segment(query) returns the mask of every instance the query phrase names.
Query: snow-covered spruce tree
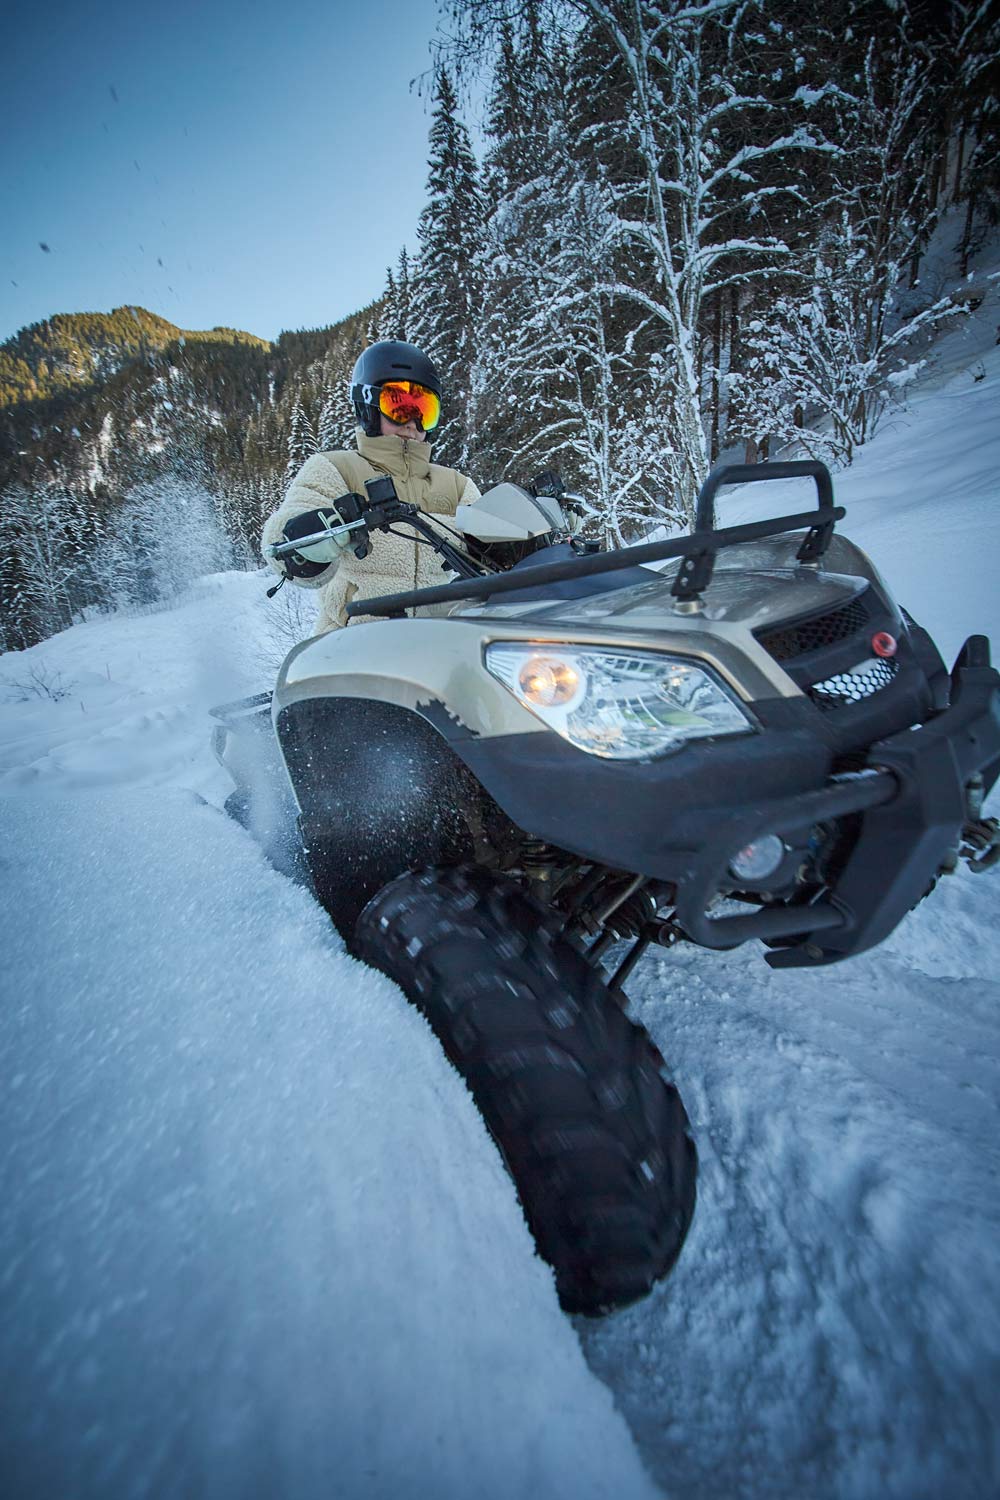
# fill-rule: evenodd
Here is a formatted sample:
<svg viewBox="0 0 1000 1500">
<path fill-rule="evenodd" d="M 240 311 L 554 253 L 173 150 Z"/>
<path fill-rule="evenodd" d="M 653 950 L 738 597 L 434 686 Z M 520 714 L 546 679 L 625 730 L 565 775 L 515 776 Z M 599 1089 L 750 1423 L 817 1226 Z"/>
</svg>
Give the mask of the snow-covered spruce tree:
<svg viewBox="0 0 1000 1500">
<path fill-rule="evenodd" d="M 349 378 L 359 351 L 351 345 L 348 349 L 339 345 L 327 353 L 317 377 L 318 390 L 316 428 L 317 446 L 319 451 L 332 451 L 352 446 L 356 425 L 356 418 L 349 392 Z"/>
<path fill-rule="evenodd" d="M 225 485 L 214 495 L 216 510 L 221 528 L 231 541 L 235 566 L 245 571 L 251 571 L 259 565 L 256 543 L 260 529 L 255 503 L 254 487 L 249 473 L 244 470 L 231 470 L 226 476 Z"/>
<path fill-rule="evenodd" d="M 536 312 L 536 298 L 531 271 L 541 240 L 548 244 L 553 236 L 548 143 L 550 134 L 555 61 L 533 27 L 534 4 L 528 3 L 519 39 L 504 26 L 488 101 L 486 132 L 489 143 L 483 165 L 483 191 L 486 208 L 481 257 L 481 296 L 475 336 L 470 395 L 479 475 L 527 479 L 519 467 L 525 450 L 544 421 L 544 406 L 540 410 L 517 388 L 523 365 L 520 331 Z"/>
<path fill-rule="evenodd" d="M 381 331 L 385 314 L 381 303 L 376 303 L 363 319 L 351 321 L 337 330 L 321 360 L 309 366 L 304 378 L 312 394 L 312 408 L 315 413 L 314 427 L 319 452 L 353 447 L 357 421 L 350 395 L 350 381 L 355 363 L 367 340 L 369 326 L 372 322 L 379 337 L 387 336 Z"/>
<path fill-rule="evenodd" d="M 731 375 L 738 424 L 749 439 L 784 444 L 795 441 L 813 455 L 849 463 L 855 448 L 872 436 L 883 412 L 891 406 L 921 366 L 913 351 L 916 336 L 956 310 L 948 296 L 930 302 L 906 293 L 913 268 L 933 229 L 937 210 L 928 191 L 926 165 L 937 94 L 932 56 L 912 35 L 906 6 L 883 12 L 877 34 L 860 37 L 848 27 L 838 33 L 843 50 L 855 42 L 856 68 L 840 66 L 837 76 L 820 88 L 804 90 L 809 107 L 828 116 L 825 127 L 839 147 L 824 164 L 822 210 L 813 242 L 796 261 L 791 278 L 747 326 L 745 368 Z M 812 36 L 816 57 L 828 56 L 834 38 L 821 27 Z"/>
<path fill-rule="evenodd" d="M 332 451 L 342 446 L 341 438 L 345 403 L 342 391 L 334 384 L 324 380 L 320 387 L 318 411 L 316 426 L 317 451 Z"/>
<path fill-rule="evenodd" d="M 287 457 L 285 469 L 286 483 L 290 484 L 306 460 L 316 451 L 318 446 L 315 428 L 306 411 L 300 391 L 296 390 L 292 405 L 287 447 Z"/>
<path fill-rule="evenodd" d="M 259 543 L 264 521 L 280 504 L 285 488 L 286 437 L 272 391 L 270 398 L 255 412 L 246 428 L 240 464 L 225 477 L 229 507 L 240 507 L 240 515 L 227 523 L 227 532 L 239 542 L 246 539 L 250 544 L 255 567 L 260 564 Z M 229 491 L 230 476 L 234 487 Z"/>
<path fill-rule="evenodd" d="M 509 25 L 501 30 L 487 123 L 490 146 L 483 166 L 488 212 L 484 258 L 483 314 L 473 375 L 477 441 L 487 449 L 494 473 L 525 480 L 532 472 L 555 465 L 571 487 L 582 490 L 593 502 L 592 528 L 618 544 L 671 510 L 676 454 L 661 421 L 662 387 L 670 372 L 649 333 L 652 320 L 607 290 L 617 276 L 622 237 L 604 171 L 598 166 L 588 177 L 575 147 L 587 123 L 579 106 L 574 51 L 544 35 L 535 5 L 526 8 L 516 37 Z"/>
<path fill-rule="evenodd" d="M 254 462 L 247 457 L 239 467 L 232 466 L 227 470 L 222 486 L 213 487 L 213 497 L 220 527 L 232 548 L 234 566 L 245 571 L 253 571 L 261 566 L 260 541 L 264 522 L 280 505 L 285 490 L 283 465 Z"/>
<path fill-rule="evenodd" d="M 72 625 L 80 609 L 94 598 L 94 587 L 88 563 L 97 525 L 89 497 L 50 485 L 32 487 L 14 483 L 0 497 L 0 512 L 3 518 L 0 564 L 4 602 L 3 637 L 6 649 L 28 646 Z"/>
<path fill-rule="evenodd" d="M 381 300 L 382 306 L 377 326 L 379 340 L 400 337 L 394 331 L 398 324 L 398 320 L 396 312 L 396 299 L 397 295 L 395 278 L 392 267 L 388 266 L 386 270 L 386 281 Z"/>
<path fill-rule="evenodd" d="M 631 306 L 636 323 L 650 319 L 668 378 L 661 379 L 659 421 L 674 450 L 674 496 L 688 516 L 708 465 L 701 342 L 706 337 L 706 307 L 726 290 L 775 276 L 790 253 L 775 205 L 803 194 L 809 158 L 829 145 L 803 123 L 800 103 L 767 87 L 773 51 L 782 43 L 763 24 L 765 6 L 743 0 L 686 5 L 677 0 L 552 0 L 537 9 L 550 38 L 574 33 L 593 104 L 585 139 L 593 162 L 580 168 L 591 175 L 598 164 L 611 186 L 621 245 L 616 275 L 605 283 L 608 297 Z M 519 7 L 508 0 L 479 0 L 454 7 L 465 47 L 476 52 L 487 38 L 496 43 L 505 24 L 517 32 Z"/>
<path fill-rule="evenodd" d="M 474 439 L 469 426 L 468 397 L 475 341 L 475 324 L 480 301 L 478 264 L 483 232 L 484 212 L 477 167 L 467 129 L 459 118 L 457 100 L 449 74 L 441 68 L 436 76 L 435 105 L 430 133 L 428 200 L 418 223 L 419 254 L 412 276 L 410 341 L 419 345 L 436 364 L 443 384 L 444 419 L 435 437 L 435 452 L 443 461 L 465 468 Z"/>
<path fill-rule="evenodd" d="M 0 595 L 3 601 L 3 608 L 0 612 L 0 652 L 20 650 L 44 638 L 45 633 L 41 625 L 31 580 L 16 552 L 8 546 L 0 546 Z"/>
<path fill-rule="evenodd" d="M 523 480 L 542 469 L 556 467 L 572 488 L 581 489 L 593 505 L 592 528 L 613 544 L 621 544 L 662 510 L 661 496 L 671 491 L 673 450 L 658 418 L 657 360 L 644 366 L 635 353 L 650 319 L 629 325 L 608 288 L 616 273 L 620 229 L 606 184 L 583 179 L 567 145 L 574 132 L 565 59 L 549 53 L 514 72 L 510 50 L 501 61 L 490 124 L 495 138 L 485 166 L 496 207 L 490 213 L 484 260 L 484 307 L 474 380 L 477 437 L 488 432 L 500 470 Z M 534 93 L 531 112 L 514 107 L 515 91 L 525 89 L 528 72 Z"/>
<path fill-rule="evenodd" d="M 405 245 L 400 252 L 394 273 L 392 267 L 387 268 L 387 278 L 377 325 L 379 339 L 410 341 L 410 326 L 412 321 L 411 302 L 411 265 L 409 255 Z"/>
</svg>

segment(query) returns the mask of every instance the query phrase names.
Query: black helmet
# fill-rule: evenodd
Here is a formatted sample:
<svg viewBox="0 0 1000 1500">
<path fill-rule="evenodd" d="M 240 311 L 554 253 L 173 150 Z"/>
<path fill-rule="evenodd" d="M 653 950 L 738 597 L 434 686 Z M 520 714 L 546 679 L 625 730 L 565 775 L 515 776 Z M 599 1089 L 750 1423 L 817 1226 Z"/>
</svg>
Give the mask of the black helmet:
<svg viewBox="0 0 1000 1500">
<path fill-rule="evenodd" d="M 441 399 L 441 384 L 436 368 L 428 357 L 414 345 L 398 340 L 383 340 L 372 345 L 363 352 L 355 364 L 351 379 L 351 396 L 359 424 L 368 437 L 378 436 L 381 429 L 377 389 L 387 381 L 414 381 L 432 390 Z"/>
</svg>

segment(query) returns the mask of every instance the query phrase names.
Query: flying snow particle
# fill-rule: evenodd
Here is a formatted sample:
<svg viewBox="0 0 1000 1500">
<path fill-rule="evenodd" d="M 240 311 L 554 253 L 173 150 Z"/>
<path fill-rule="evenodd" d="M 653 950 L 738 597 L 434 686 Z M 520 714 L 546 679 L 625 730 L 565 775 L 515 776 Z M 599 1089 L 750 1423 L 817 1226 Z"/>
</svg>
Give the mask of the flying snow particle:
<svg viewBox="0 0 1000 1500">
<path fill-rule="evenodd" d="M 51 253 L 50 246 L 45 242 L 39 242 L 39 247 L 43 252 L 47 253 Z"/>
<path fill-rule="evenodd" d="M 109 84 L 109 92 L 113 100 L 117 104 L 119 101 L 119 97 L 116 89 L 113 84 Z"/>
</svg>

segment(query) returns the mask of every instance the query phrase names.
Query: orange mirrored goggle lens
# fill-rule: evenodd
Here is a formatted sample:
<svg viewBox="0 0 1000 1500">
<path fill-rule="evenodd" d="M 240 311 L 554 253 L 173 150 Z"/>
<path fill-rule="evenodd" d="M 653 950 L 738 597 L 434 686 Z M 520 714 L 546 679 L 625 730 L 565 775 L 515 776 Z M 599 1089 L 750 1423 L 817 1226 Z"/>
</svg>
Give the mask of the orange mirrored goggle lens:
<svg viewBox="0 0 1000 1500">
<path fill-rule="evenodd" d="M 394 381 L 383 384 L 379 390 L 379 411 L 395 423 L 404 425 L 411 420 L 416 421 L 425 432 L 433 429 L 439 421 L 441 409 L 440 399 L 436 393 L 418 383 L 410 381 Z"/>
</svg>

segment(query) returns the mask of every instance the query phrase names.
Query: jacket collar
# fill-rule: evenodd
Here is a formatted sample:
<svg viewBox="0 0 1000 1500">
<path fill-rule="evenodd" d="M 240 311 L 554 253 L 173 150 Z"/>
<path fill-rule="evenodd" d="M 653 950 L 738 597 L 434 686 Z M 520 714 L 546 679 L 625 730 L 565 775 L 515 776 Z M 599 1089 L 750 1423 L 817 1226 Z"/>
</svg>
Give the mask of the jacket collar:
<svg viewBox="0 0 1000 1500">
<path fill-rule="evenodd" d="M 376 467 L 404 478 L 425 477 L 429 472 L 431 461 L 431 448 L 429 442 L 405 439 L 394 435 L 388 436 L 369 437 L 359 429 L 357 433 L 357 443 L 360 454 Z"/>
</svg>

